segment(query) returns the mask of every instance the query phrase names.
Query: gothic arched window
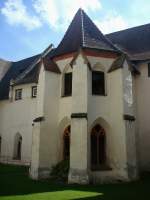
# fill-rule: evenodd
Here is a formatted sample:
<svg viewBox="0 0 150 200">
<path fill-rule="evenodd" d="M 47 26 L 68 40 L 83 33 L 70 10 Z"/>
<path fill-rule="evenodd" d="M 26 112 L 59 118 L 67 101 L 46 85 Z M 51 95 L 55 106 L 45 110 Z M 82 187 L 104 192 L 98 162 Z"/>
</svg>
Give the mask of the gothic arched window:
<svg viewBox="0 0 150 200">
<path fill-rule="evenodd" d="M 106 139 L 105 130 L 98 124 L 96 125 L 92 128 L 91 135 L 91 167 L 93 170 L 100 169 L 100 167 L 105 165 L 106 163 Z"/>
<path fill-rule="evenodd" d="M 64 160 L 69 159 L 70 155 L 70 128 L 71 130 L 70 125 L 64 130 L 63 141 L 63 146 L 64 144 L 63 149 L 63 154 Z"/>
</svg>

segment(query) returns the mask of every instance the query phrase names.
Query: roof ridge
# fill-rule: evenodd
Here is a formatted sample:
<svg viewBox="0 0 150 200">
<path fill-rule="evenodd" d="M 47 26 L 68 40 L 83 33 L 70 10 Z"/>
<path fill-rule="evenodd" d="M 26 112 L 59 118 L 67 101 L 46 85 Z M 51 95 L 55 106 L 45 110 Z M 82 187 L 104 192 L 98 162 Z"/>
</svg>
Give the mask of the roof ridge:
<svg viewBox="0 0 150 200">
<path fill-rule="evenodd" d="M 81 9 L 80 8 L 81 16 L 81 22 L 82 36 L 82 46 L 84 46 L 85 42 L 85 35 L 84 28 L 84 24 L 83 20 L 84 20 L 83 14 L 83 10 Z"/>
</svg>

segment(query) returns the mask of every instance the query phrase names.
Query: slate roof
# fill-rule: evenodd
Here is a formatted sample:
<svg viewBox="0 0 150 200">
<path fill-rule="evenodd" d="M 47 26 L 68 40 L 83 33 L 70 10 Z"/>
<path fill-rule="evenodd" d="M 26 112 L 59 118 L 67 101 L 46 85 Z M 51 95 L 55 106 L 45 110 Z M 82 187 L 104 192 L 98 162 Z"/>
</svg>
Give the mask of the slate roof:
<svg viewBox="0 0 150 200">
<path fill-rule="evenodd" d="M 107 71 L 110 72 L 111 72 L 115 70 L 123 67 L 123 64 L 126 58 L 126 56 L 127 55 L 123 54 L 117 58 L 112 64 L 109 70 Z"/>
<path fill-rule="evenodd" d="M 108 71 L 108 73 L 109 73 L 120 68 L 122 68 L 125 61 L 126 60 L 127 61 L 131 71 L 131 73 L 136 74 L 140 74 L 140 72 L 135 64 L 132 62 L 130 60 L 126 54 L 121 54 L 117 59 L 116 57 L 116 61 L 115 59 Z"/>
<path fill-rule="evenodd" d="M 1 80 L 4 76 L 8 70 L 11 64 L 11 62 L 1 59 L 0 60 L 0 82 Z"/>
<path fill-rule="evenodd" d="M 37 63 L 35 67 L 28 73 L 22 78 L 18 79 L 15 80 L 13 85 L 25 84 L 32 83 L 38 83 L 39 72 L 40 70 L 41 62 Z M 26 70 L 22 73 L 26 72 L 27 69 L 28 71 L 28 68 L 26 68 Z M 22 75 L 22 74 L 23 73 L 19 74 Z M 18 76 L 17 79 L 19 76 L 18 74 Z"/>
<path fill-rule="evenodd" d="M 16 62 L 9 62 L 9 67 L 5 70 L 1 70 L 3 74 L 6 73 L 4 77 L 1 76 L 0 85 L 0 100 L 8 99 L 10 82 L 12 79 L 16 81 L 16 84 L 20 84 L 36 82 L 38 81 L 39 62 L 35 64 L 34 68 L 30 70 L 31 65 L 34 65 L 35 61 L 42 58 L 42 62 L 44 63 L 45 69 L 51 71 L 55 73 L 60 73 L 59 69 L 52 59 L 56 56 L 63 55 L 67 53 L 77 52 L 81 48 L 87 48 L 101 50 L 120 52 L 122 51 L 128 54 L 129 58 L 133 61 L 140 61 L 148 59 L 150 60 L 150 24 L 148 24 L 128 29 L 105 35 L 102 34 L 102 33 L 91 20 L 82 9 L 79 9 L 72 21 L 65 34 L 62 40 L 56 49 L 51 50 L 52 46 L 51 44 L 43 53 L 46 56 L 42 57 L 43 54 L 39 54 L 23 60 Z M 113 64 L 110 70 L 115 70 L 117 65 L 118 69 L 124 60 L 124 56 L 120 56 Z M 23 73 L 27 74 L 22 78 L 17 80 L 19 76 L 20 78 Z M 137 70 L 135 65 L 133 68 Z"/>
<path fill-rule="evenodd" d="M 117 51 L 117 49 L 102 33 L 96 26 L 92 21 L 86 14 L 82 9 L 79 9 L 72 21 L 65 34 L 62 40 L 56 49 L 55 48 L 54 55 L 52 56 L 57 56 L 78 51 L 80 47 L 81 48 L 89 48 L 102 50 L 113 51 Z"/>
<path fill-rule="evenodd" d="M 55 50 L 48 47 L 43 53 L 41 53 L 39 57 L 35 59 L 33 63 L 31 63 L 27 69 L 22 73 L 14 80 L 14 85 L 24 84 L 29 83 L 36 83 L 38 82 L 38 78 L 41 64 L 42 62 L 44 65 L 44 67 L 46 71 L 49 71 L 60 74 L 60 71 L 57 65 L 51 58 L 53 54 L 54 51 Z"/>
<path fill-rule="evenodd" d="M 143 25 L 135 27 L 120 31 L 108 34 L 105 36 L 110 40 L 111 40 L 114 45 L 116 45 L 125 52 L 129 55 L 130 59 L 135 60 L 143 60 L 150 59 L 150 24 L 146 24 L 144 25 Z"/>
<path fill-rule="evenodd" d="M 9 91 L 10 81 L 13 79 L 17 78 L 17 76 L 24 72 L 40 55 L 36 55 L 29 58 L 25 59 L 24 59 L 20 61 L 16 62 L 12 62 L 10 67 L 6 74 L 5 75 L 2 79 L 0 83 L 0 100 L 7 99 L 8 99 L 9 95 Z"/>
</svg>

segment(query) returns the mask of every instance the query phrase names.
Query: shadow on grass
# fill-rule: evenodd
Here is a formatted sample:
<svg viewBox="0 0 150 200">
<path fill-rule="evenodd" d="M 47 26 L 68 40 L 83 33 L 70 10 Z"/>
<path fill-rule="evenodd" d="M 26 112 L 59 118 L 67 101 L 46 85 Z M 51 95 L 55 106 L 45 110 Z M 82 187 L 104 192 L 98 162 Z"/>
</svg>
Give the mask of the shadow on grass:
<svg viewBox="0 0 150 200">
<path fill-rule="evenodd" d="M 90 195 L 86 197 L 77 197 L 71 198 L 69 199 L 80 200 L 78 199 L 85 200 L 94 200 L 98 199 L 103 200 L 120 199 L 124 200 L 125 199 L 136 199 L 136 200 L 145 198 L 149 195 L 150 197 L 150 175 L 148 174 L 144 175 L 141 180 L 137 181 L 138 182 L 126 183 L 118 184 L 110 185 L 112 184 L 102 185 L 89 185 L 85 186 L 75 185 L 59 184 L 53 183 L 49 180 L 39 181 L 35 181 L 31 180 L 28 176 L 28 168 L 24 167 L 0 165 L 0 196 L 10 196 L 25 195 L 30 194 L 51 192 L 64 191 L 67 195 L 67 191 L 72 191 L 72 194 L 75 190 L 75 192 L 79 191 L 87 193 L 91 192 L 92 193 L 96 195 Z"/>
</svg>

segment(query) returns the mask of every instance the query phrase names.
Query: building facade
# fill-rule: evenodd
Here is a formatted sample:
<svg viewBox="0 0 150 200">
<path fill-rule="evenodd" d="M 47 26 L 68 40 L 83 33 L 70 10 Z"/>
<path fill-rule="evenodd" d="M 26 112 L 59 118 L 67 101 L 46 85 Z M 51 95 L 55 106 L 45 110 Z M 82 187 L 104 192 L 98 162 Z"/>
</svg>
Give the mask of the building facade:
<svg viewBox="0 0 150 200">
<path fill-rule="evenodd" d="M 0 152 L 1 162 L 15 162 L 23 164 L 30 163 L 30 176 L 34 179 L 44 178 L 48 177 L 52 167 L 63 160 L 69 159 L 70 167 L 68 178 L 68 183 L 75 183 L 86 184 L 90 182 L 98 183 L 120 181 L 128 181 L 136 179 L 140 171 L 150 170 L 150 130 L 149 123 L 150 115 L 148 111 L 150 99 L 148 89 L 150 82 L 150 67 L 149 63 L 150 57 L 150 48 L 148 45 L 149 37 L 148 28 L 150 25 L 146 25 L 114 33 L 104 36 L 82 9 L 79 9 L 60 43 L 57 48 L 53 48 L 51 44 L 45 51 L 38 55 L 16 62 L 0 61 Z M 138 45 L 137 31 L 138 37 L 142 37 Z"/>
</svg>

